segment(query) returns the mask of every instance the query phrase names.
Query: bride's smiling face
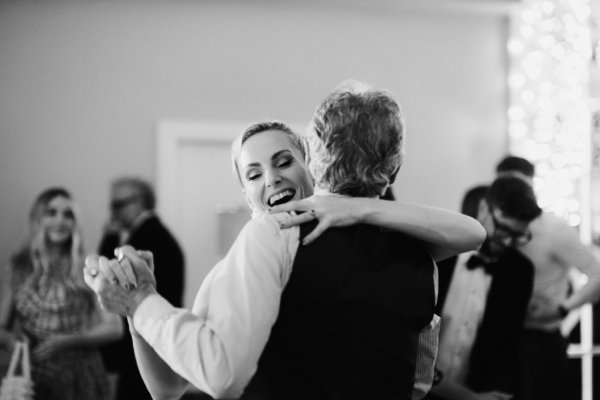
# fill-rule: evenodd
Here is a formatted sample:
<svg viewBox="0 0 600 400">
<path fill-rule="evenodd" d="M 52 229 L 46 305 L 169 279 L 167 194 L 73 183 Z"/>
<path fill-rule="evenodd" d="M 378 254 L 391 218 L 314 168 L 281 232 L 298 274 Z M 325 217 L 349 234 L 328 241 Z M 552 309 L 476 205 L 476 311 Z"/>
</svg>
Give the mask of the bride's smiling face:
<svg viewBox="0 0 600 400">
<path fill-rule="evenodd" d="M 248 202 L 253 209 L 263 211 L 277 204 L 282 204 L 291 200 L 297 200 L 313 195 L 313 184 L 302 154 L 289 138 L 287 133 L 273 129 L 254 134 L 244 142 L 237 162 L 244 191 Z"/>
</svg>

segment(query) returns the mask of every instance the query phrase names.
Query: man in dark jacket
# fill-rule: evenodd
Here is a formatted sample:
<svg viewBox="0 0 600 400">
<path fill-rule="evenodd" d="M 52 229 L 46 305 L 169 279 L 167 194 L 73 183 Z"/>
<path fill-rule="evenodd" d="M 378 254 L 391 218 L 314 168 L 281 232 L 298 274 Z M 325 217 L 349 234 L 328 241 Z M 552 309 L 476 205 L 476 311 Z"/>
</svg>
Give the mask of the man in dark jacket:
<svg viewBox="0 0 600 400">
<path fill-rule="evenodd" d="M 462 400 L 467 398 L 508 399 L 515 393 L 518 346 L 527 307 L 533 288 L 534 269 L 532 263 L 515 249 L 532 239 L 528 224 L 540 215 L 541 210 L 538 206 L 532 188 L 526 183 L 517 177 L 499 177 L 489 187 L 479 186 L 468 191 L 464 199 L 477 205 L 469 210 L 463 207 L 463 212 L 471 213 L 487 230 L 487 237 L 479 251 L 461 254 L 453 267 L 442 312 L 442 329 L 439 352 L 436 364 L 441 380 L 426 399 Z"/>
<path fill-rule="evenodd" d="M 130 177 L 123 177 L 114 181 L 111 186 L 111 199 L 110 203 L 111 219 L 99 246 L 99 254 L 110 258 L 114 257 L 114 248 L 124 244 L 129 244 L 137 249 L 151 251 L 157 263 L 155 274 L 158 292 L 174 306 L 181 307 L 184 287 L 184 256 L 178 242 L 155 214 L 155 196 L 151 186 L 143 180 Z M 126 332 L 120 341 L 104 348 L 103 353 L 106 366 L 109 370 L 118 373 L 117 396 L 118 400 L 141 399 L 151 399 L 140 376 L 135 360 L 130 335 Z"/>
</svg>

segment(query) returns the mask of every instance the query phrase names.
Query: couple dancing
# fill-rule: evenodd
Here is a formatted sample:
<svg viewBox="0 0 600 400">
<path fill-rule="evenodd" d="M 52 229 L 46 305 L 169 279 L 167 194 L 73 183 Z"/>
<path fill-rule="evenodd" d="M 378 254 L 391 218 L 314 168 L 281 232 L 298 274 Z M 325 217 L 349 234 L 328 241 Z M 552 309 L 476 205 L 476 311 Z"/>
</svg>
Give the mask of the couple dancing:
<svg viewBox="0 0 600 400">
<path fill-rule="evenodd" d="M 486 234 L 480 224 L 468 216 L 439 209 L 378 199 L 392 184 L 403 160 L 404 124 L 399 105 L 391 95 L 352 81 L 336 89 L 320 104 L 311 122 L 305 147 L 303 139 L 282 122 L 268 122 L 252 125 L 235 141 L 232 150 L 233 165 L 253 214 L 225 257 L 210 272 L 199 289 L 192 310 L 174 308 L 156 292 L 151 253 L 126 246 L 115 250 L 118 259 L 91 256 L 86 259 L 85 279 L 105 309 L 128 317 L 138 368 L 153 399 L 173 399 L 183 395 L 189 383 L 216 398 L 281 399 L 362 399 L 369 398 L 412 399 L 420 331 L 435 324 L 436 270 L 434 261 L 479 247 Z"/>
</svg>

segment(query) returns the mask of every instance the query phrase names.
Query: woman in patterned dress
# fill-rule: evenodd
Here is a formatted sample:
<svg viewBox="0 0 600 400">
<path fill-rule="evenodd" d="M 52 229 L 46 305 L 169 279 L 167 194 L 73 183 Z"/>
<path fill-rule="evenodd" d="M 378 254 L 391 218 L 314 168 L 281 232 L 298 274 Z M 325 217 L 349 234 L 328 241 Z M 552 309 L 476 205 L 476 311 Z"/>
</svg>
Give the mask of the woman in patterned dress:
<svg viewBox="0 0 600 400">
<path fill-rule="evenodd" d="M 18 337 L 25 337 L 31 345 L 32 373 L 36 400 L 107 400 L 111 398 L 107 375 L 97 347 L 120 337 L 123 328 L 119 318 L 100 309 L 93 294 L 84 283 L 82 273 L 84 253 L 71 195 L 64 188 L 50 188 L 39 195 L 30 212 L 30 235 L 24 246 L 12 257 L 7 270 L 0 277 L 0 346 L 4 346 L 10 350 Z"/>
</svg>

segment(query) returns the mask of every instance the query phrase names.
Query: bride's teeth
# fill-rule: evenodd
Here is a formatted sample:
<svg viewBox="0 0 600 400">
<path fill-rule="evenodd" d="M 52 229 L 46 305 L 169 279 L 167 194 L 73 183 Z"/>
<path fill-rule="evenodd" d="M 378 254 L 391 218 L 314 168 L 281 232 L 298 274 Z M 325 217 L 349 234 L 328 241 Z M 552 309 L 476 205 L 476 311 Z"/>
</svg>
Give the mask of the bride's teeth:
<svg viewBox="0 0 600 400">
<path fill-rule="evenodd" d="M 286 189 L 286 191 L 280 193 L 272 196 L 269 201 L 270 201 L 271 204 L 287 196 L 290 196 L 294 193 Z"/>
<path fill-rule="evenodd" d="M 272 199 L 272 201 L 276 201 L 279 200 L 285 196 L 290 192 L 286 191 L 273 196 Z"/>
</svg>

